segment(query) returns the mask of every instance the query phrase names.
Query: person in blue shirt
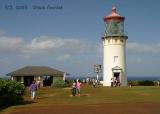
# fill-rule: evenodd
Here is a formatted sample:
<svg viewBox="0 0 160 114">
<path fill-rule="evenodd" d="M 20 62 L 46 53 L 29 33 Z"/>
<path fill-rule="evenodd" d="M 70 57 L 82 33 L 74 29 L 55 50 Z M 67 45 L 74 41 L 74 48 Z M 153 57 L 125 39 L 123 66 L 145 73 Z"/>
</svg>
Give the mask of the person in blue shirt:
<svg viewBox="0 0 160 114">
<path fill-rule="evenodd" d="M 35 82 L 34 80 L 32 83 L 32 85 L 31 83 L 29 90 L 30 88 L 31 95 L 31 99 L 34 100 L 36 95 L 37 87 L 36 83 Z"/>
</svg>

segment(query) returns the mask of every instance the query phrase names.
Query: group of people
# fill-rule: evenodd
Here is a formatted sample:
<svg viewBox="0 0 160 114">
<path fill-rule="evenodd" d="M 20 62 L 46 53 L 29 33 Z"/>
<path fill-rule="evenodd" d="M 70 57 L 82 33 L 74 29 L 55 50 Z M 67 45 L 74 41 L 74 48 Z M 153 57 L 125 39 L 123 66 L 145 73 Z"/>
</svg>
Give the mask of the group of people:
<svg viewBox="0 0 160 114">
<path fill-rule="evenodd" d="M 77 92 L 79 96 L 80 95 L 81 89 L 81 81 L 79 80 L 76 81 L 75 79 L 72 84 L 72 96 L 76 96 L 76 94 Z M 38 88 L 37 83 L 36 85 L 36 81 L 32 81 L 32 83 L 29 88 L 29 89 L 31 96 L 31 100 L 35 100 L 36 96 L 36 92 Z"/>
<path fill-rule="evenodd" d="M 76 81 L 75 79 L 72 84 L 72 96 L 76 96 L 77 91 L 78 93 L 78 95 L 80 95 L 81 89 L 81 81 L 79 80 Z"/>
<path fill-rule="evenodd" d="M 111 79 L 111 87 L 116 87 L 121 85 L 120 80 L 119 78 L 113 77 Z"/>
</svg>

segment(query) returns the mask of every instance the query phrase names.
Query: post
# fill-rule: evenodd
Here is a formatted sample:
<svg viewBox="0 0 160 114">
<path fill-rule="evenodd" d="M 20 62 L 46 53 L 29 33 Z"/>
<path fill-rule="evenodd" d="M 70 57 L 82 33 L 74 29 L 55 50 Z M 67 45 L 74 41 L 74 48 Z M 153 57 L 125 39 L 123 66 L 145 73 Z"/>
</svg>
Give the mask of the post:
<svg viewBox="0 0 160 114">
<path fill-rule="evenodd" d="M 63 75 L 63 79 L 65 82 L 66 77 L 66 73 L 64 73 Z"/>
<path fill-rule="evenodd" d="M 96 73 L 97 81 L 98 83 L 99 79 L 99 74 L 101 71 L 101 65 L 99 64 L 95 64 L 94 67 L 94 72 Z"/>
<path fill-rule="evenodd" d="M 21 83 L 24 84 L 24 76 L 21 76 Z"/>
<path fill-rule="evenodd" d="M 99 79 L 99 74 L 97 72 L 97 82 Z"/>
</svg>

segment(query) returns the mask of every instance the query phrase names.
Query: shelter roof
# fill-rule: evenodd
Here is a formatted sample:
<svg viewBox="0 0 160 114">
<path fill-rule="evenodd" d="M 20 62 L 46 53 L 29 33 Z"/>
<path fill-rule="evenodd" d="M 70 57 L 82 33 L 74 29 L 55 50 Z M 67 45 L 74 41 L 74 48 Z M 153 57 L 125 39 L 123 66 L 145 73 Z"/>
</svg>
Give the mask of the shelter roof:
<svg viewBox="0 0 160 114">
<path fill-rule="evenodd" d="M 12 72 L 8 73 L 7 76 L 57 76 L 55 75 L 59 76 L 63 76 L 64 73 L 66 73 L 59 70 L 49 67 L 45 66 L 27 66 L 22 68 L 21 68 Z"/>
</svg>

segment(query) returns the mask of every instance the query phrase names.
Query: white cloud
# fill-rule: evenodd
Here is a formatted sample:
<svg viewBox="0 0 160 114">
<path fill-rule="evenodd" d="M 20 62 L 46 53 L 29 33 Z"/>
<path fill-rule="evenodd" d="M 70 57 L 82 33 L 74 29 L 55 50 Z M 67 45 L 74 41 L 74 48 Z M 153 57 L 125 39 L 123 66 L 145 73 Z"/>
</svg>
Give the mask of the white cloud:
<svg viewBox="0 0 160 114">
<path fill-rule="evenodd" d="M 103 50 L 101 44 L 94 45 L 92 42 L 82 40 L 73 38 L 64 38 L 54 37 L 42 36 L 34 38 L 29 41 L 25 41 L 23 38 L 19 37 L 14 37 L 0 36 L 0 53 L 5 52 L 5 53 L 14 52 L 21 54 L 29 55 L 40 53 L 41 54 L 50 53 L 65 53 L 63 52 L 72 53 L 90 53 L 91 51 L 98 54 L 102 54 Z M 157 42 L 156 44 L 147 44 L 135 42 L 128 42 L 127 45 L 127 52 L 130 53 L 138 54 L 145 53 L 160 54 L 160 43 Z M 65 54 L 61 54 L 63 55 Z"/>
<path fill-rule="evenodd" d="M 70 48 L 74 47 L 78 47 L 83 48 L 85 44 L 84 43 L 84 42 L 78 39 L 72 39 L 74 38 L 67 39 L 54 37 L 40 36 L 42 37 L 35 38 L 30 42 L 32 43 L 28 45 L 30 49 L 54 49 L 59 48 L 72 47 Z"/>
<path fill-rule="evenodd" d="M 160 43 L 152 44 L 146 44 L 135 42 L 131 42 L 133 43 L 127 43 L 127 50 L 128 52 L 143 53 L 148 53 L 159 54 L 160 52 Z"/>
<path fill-rule="evenodd" d="M 24 40 L 22 38 L 16 37 L 7 37 L 1 36 L 0 39 L 0 52 L 18 52 L 23 48 Z"/>
<path fill-rule="evenodd" d="M 70 51 L 75 52 L 79 52 L 77 51 L 81 52 L 85 51 L 89 48 L 88 44 L 84 41 L 78 39 L 70 38 L 65 38 L 67 39 L 63 38 L 54 37 L 40 36 L 42 37 L 33 38 L 31 42 L 27 44 L 25 50 L 22 51 L 25 53 L 37 53 L 52 52 L 56 52 L 65 51 L 63 50 L 67 51 L 72 52 Z"/>
<path fill-rule="evenodd" d="M 52 49 L 58 48 L 64 45 L 64 42 L 62 42 L 62 39 L 52 38 L 46 37 L 42 36 L 44 37 L 34 38 L 28 46 L 29 49 L 34 50 Z"/>
<path fill-rule="evenodd" d="M 65 54 L 61 56 L 58 56 L 56 59 L 56 61 L 62 62 L 70 59 L 71 57 L 71 55 L 69 54 Z"/>
<path fill-rule="evenodd" d="M 72 53 L 84 53 L 91 49 L 92 47 L 90 43 L 90 42 L 85 41 L 73 38 L 62 38 L 54 37 L 42 36 L 34 38 L 30 41 L 26 41 L 22 38 L 14 37 L 10 37 L 0 36 L 0 52 L 4 52 L 6 53 L 11 52 L 15 52 L 27 56 L 31 56 L 29 55 L 40 53 L 38 54 L 51 53 L 63 53 L 65 51 Z"/>
</svg>

